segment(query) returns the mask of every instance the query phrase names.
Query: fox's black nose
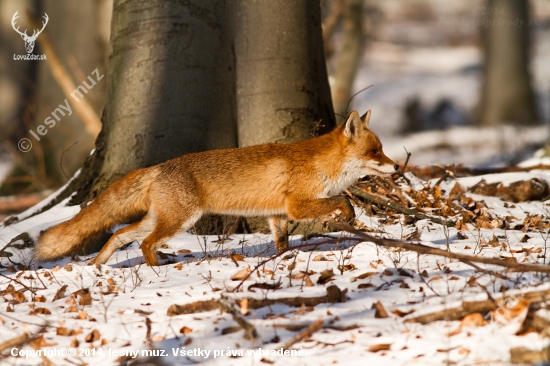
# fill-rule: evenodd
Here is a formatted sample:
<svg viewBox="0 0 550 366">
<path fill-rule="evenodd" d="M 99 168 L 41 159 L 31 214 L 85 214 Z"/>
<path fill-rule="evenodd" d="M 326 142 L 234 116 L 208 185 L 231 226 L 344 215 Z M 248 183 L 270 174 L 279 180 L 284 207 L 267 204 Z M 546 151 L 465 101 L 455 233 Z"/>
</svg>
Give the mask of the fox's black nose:
<svg viewBox="0 0 550 366">
<path fill-rule="evenodd" d="M 394 167 L 395 170 L 397 171 L 399 169 L 399 165 L 395 164 Z"/>
</svg>

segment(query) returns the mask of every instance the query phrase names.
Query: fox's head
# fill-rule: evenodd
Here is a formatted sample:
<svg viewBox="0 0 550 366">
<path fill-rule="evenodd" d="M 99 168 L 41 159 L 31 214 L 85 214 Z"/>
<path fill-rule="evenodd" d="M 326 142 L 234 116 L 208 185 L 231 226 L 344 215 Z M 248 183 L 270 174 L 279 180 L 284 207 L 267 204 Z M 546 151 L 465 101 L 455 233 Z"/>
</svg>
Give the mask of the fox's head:
<svg viewBox="0 0 550 366">
<path fill-rule="evenodd" d="M 340 137 L 343 142 L 346 163 L 353 167 L 358 176 L 362 177 L 367 175 L 388 176 L 396 171 L 399 167 L 393 161 L 384 154 L 380 140 L 368 127 L 371 112 L 369 109 L 361 118 L 355 110 L 351 112 L 346 122 L 341 128 Z"/>
</svg>

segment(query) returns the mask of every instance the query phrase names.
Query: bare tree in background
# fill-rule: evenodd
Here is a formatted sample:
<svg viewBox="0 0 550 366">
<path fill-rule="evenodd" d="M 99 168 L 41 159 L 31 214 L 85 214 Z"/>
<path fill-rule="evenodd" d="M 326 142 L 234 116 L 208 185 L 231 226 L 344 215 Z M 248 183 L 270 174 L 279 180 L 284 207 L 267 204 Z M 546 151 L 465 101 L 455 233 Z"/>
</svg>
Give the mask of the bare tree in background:
<svg viewBox="0 0 550 366">
<path fill-rule="evenodd" d="M 493 125 L 506 122 L 513 122 L 525 124 L 539 124 L 539 119 L 529 71 L 529 40 L 530 30 L 528 25 L 519 23 L 518 21 L 529 22 L 529 5 L 527 0 L 487 0 L 485 9 L 486 15 L 484 21 L 487 26 L 483 29 L 485 62 L 484 69 L 484 81 L 482 89 L 480 109 L 480 123 L 484 125 Z"/>
<path fill-rule="evenodd" d="M 62 117 L 38 142 L 29 135 L 29 130 L 36 131 L 37 126 L 43 124 L 45 119 L 67 98 L 73 106 L 75 102 L 64 93 L 52 75 L 50 60 L 55 56 L 47 53 L 48 61 L 27 61 L 13 60 L 13 54 L 25 53 L 24 43 L 16 32 L 12 30 L 1 36 L 16 40 L 8 64 L 1 67 L 8 67 L 14 83 L 20 84 L 24 91 L 21 97 L 19 114 L 4 122 L 8 125 L 6 137 L 10 140 L 15 152 L 15 167 L 1 189 L 2 193 L 13 194 L 35 190 L 41 190 L 64 183 L 82 164 L 89 155 L 95 137 L 86 132 L 81 119 L 76 112 Z M 10 18 L 17 11 L 18 15 L 14 21 L 21 31 L 27 30 L 29 35 L 41 26 L 46 13 L 49 19 L 35 46 L 35 54 L 46 53 L 39 43 L 47 37 L 55 49 L 57 57 L 74 84 L 78 85 L 88 77 L 96 67 L 101 75 L 106 73 L 108 38 L 105 34 L 104 22 L 109 19 L 111 1 L 107 0 L 55 0 L 57 1 L 7 2 L 5 10 L 9 11 Z M 86 96 L 86 101 L 90 104 L 98 115 L 105 103 L 106 81 L 98 83 Z M 30 138 L 33 142 L 33 148 L 28 152 L 17 151 L 17 142 L 22 138 Z M 34 24 L 27 15 L 33 16 L 39 25 Z M 11 181 L 25 183 L 14 186 Z"/>
<path fill-rule="evenodd" d="M 332 93 L 335 113 L 345 114 L 350 99 L 355 77 L 363 51 L 363 29 L 362 25 L 363 5 L 363 0 L 343 0 L 342 19 L 343 37 L 341 49 L 338 53 L 334 74 L 334 82 L 332 88 Z"/>
<path fill-rule="evenodd" d="M 108 185 L 131 170 L 156 164 L 185 153 L 266 142 L 286 142 L 307 138 L 319 119 L 328 131 L 335 125 L 322 49 L 319 0 L 258 1 L 253 4 L 245 0 L 228 2 L 191 0 L 182 3 L 165 0 L 144 1 L 134 0 L 115 0 L 111 33 L 111 54 L 109 66 L 107 103 L 103 116 L 103 129 L 97 140 L 95 153 L 86 161 L 83 171 L 58 200 L 78 190 L 71 203 L 78 204 L 94 198 Z"/>
</svg>

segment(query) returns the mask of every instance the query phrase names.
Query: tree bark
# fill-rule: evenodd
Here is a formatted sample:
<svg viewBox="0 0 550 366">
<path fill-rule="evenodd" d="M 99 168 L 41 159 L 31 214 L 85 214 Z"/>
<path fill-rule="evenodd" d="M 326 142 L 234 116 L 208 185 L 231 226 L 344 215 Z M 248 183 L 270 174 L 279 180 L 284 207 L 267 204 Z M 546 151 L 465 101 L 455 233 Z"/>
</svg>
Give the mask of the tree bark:
<svg viewBox="0 0 550 366">
<path fill-rule="evenodd" d="M 176 2 L 165 0 L 115 0 L 111 34 L 111 52 L 108 80 L 108 101 L 102 118 L 103 128 L 96 142 L 95 152 L 86 162 L 80 175 L 57 201 L 75 191 L 70 204 L 80 204 L 94 198 L 116 179 L 135 169 L 160 163 L 182 154 L 211 149 L 232 147 L 268 142 L 289 142 L 308 138 L 317 121 L 323 119 L 321 132 L 331 130 L 334 122 L 321 38 L 320 9 L 318 0 L 285 1 L 277 2 L 266 0 L 253 3 L 243 0 L 235 0 L 231 2 L 190 0 Z"/>
<path fill-rule="evenodd" d="M 536 124 L 540 122 L 529 72 L 529 49 L 530 31 L 528 5 L 528 0 L 488 0 L 483 23 L 484 47 L 485 62 L 484 67 L 484 83 L 482 89 L 480 112 L 480 124 L 485 125 L 492 125 L 509 122 L 528 124 Z"/>
<path fill-rule="evenodd" d="M 239 146 L 246 146 L 271 142 L 283 143 L 294 142 L 311 137 L 312 131 L 321 120 L 321 126 L 317 132 L 322 133 L 330 131 L 335 125 L 334 113 L 331 102 L 322 39 L 320 4 L 318 0 L 269 0 L 253 1 L 239 0 L 234 2 L 234 17 L 233 21 L 236 57 L 237 61 L 236 79 Z"/>
<path fill-rule="evenodd" d="M 185 1 L 176 3 L 168 0 L 143 1 L 137 0 L 126 1 L 116 0 L 114 6 L 111 34 L 112 53 L 110 58 L 108 82 L 108 102 L 104 111 L 102 132 L 96 142 L 96 150 L 87 163 L 77 185 L 79 194 L 73 199 L 73 203 L 80 203 L 96 196 L 109 184 L 134 169 L 154 165 L 183 154 L 211 149 L 237 147 L 234 77 L 235 60 L 225 22 L 225 8 L 223 2 Z"/>
</svg>

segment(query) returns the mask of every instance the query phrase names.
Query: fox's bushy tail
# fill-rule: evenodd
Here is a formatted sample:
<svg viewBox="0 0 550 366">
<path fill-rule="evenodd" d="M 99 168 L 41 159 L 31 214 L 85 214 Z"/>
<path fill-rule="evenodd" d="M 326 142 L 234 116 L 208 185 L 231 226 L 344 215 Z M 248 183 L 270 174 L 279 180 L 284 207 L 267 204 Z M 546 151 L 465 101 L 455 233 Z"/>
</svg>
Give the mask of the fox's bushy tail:
<svg viewBox="0 0 550 366">
<path fill-rule="evenodd" d="M 71 219 L 48 229 L 41 233 L 36 243 L 34 257 L 38 261 L 48 261 L 70 255 L 83 254 L 91 247 L 97 246 L 98 242 L 104 241 L 98 244 L 104 244 L 109 230 L 117 224 L 129 223 L 138 219 L 146 214 L 150 207 L 149 189 L 156 175 L 156 171 L 152 168 L 146 168 L 131 172 L 126 176 L 116 181 L 110 186 L 95 200 Z"/>
</svg>

